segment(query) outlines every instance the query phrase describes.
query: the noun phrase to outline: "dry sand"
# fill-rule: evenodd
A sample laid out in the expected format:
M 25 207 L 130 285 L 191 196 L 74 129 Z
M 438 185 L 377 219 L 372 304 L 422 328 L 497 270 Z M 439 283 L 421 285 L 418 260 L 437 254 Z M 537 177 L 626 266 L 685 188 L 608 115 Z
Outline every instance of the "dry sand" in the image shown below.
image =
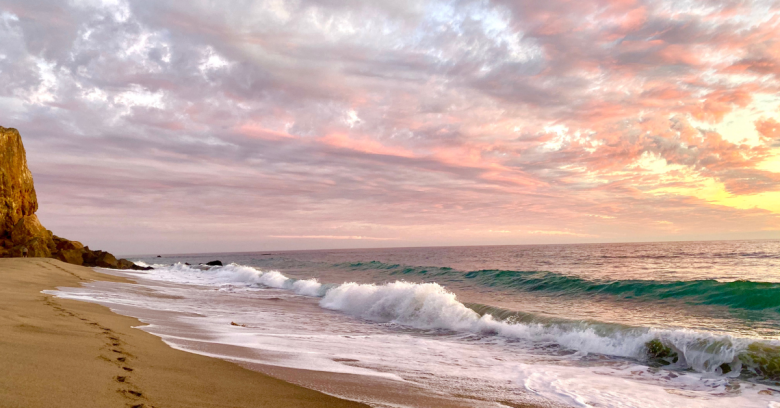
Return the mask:
M 122 279 L 51 259 L 42 258 L 18 259 L 0 259 L 0 407 L 138 407 L 366 407 L 361 404 L 340 399 L 282 381 L 228 362 L 172 349 L 157 337 L 132 327 L 142 325 L 138 320 L 115 314 L 105 307 L 90 303 L 59 299 L 40 291 L 61 286 L 78 286 L 82 282 L 93 280 L 118 281 Z

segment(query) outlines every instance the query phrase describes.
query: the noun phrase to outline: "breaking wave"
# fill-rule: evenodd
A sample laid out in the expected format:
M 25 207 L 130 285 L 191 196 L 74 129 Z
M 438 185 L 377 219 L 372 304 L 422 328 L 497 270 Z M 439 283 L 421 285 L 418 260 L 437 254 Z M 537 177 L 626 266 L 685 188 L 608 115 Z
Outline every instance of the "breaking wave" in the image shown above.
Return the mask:
M 461 303 L 453 293 L 436 283 L 416 283 L 400 281 L 378 285 L 374 284 L 343 283 L 339 285 L 323 284 L 314 279 L 301 280 L 290 278 L 277 271 L 262 272 L 254 268 L 233 264 L 222 267 L 192 267 L 181 263 L 147 272 L 137 272 L 146 278 L 191 284 L 261 286 L 289 290 L 304 296 L 320 297 L 320 307 L 341 312 L 366 320 L 428 330 L 437 329 L 481 335 L 491 335 L 516 341 L 526 341 L 543 346 L 556 346 L 583 354 L 592 353 L 636 359 L 647 363 L 730 376 L 747 375 L 780 380 L 780 343 L 690 330 L 637 327 L 592 321 L 565 320 L 506 310 L 484 305 Z

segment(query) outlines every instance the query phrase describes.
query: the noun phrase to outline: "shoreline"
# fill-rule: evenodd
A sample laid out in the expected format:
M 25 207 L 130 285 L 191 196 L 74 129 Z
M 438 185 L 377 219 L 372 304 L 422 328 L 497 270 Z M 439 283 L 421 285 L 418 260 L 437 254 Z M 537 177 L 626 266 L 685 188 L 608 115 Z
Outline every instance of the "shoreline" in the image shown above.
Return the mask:
M 77 302 L 85 302 L 110 307 L 113 313 L 139 320 L 142 325 L 135 327 L 160 339 L 170 348 L 223 361 L 299 386 L 349 401 L 356 401 L 376 407 L 462 408 L 481 407 L 537 408 L 551 406 L 555 404 L 520 403 L 502 399 L 486 399 L 468 395 L 434 390 L 413 382 L 362 373 L 322 370 L 315 367 L 277 365 L 272 362 L 296 356 L 288 355 L 289 351 L 272 351 L 219 343 L 211 340 L 212 333 L 179 317 L 204 317 L 195 311 L 186 312 L 167 310 L 159 304 L 157 308 L 141 307 L 122 302 L 113 303 L 107 299 L 111 298 L 111 288 L 116 291 L 115 296 L 122 297 L 121 293 L 138 290 L 151 298 L 166 299 L 182 299 L 177 295 L 166 295 L 153 290 L 147 293 L 149 283 L 120 271 L 115 272 L 96 270 L 96 274 L 113 279 L 100 279 L 79 286 L 88 290 L 106 291 L 106 300 L 68 297 L 68 292 L 72 287 L 60 287 L 55 291 L 44 291 L 59 299 L 70 299 Z M 300 353 L 306 355 L 307 351 L 301 348 Z
M 0 259 L 0 335 L 0 360 L 5 368 L 0 373 L 0 407 L 92 407 L 123 406 L 136 408 L 165 407 L 363 407 L 367 405 L 334 397 L 275 378 L 230 362 L 174 349 L 163 342 L 160 338 L 137 328 L 145 325 L 137 319 L 116 314 L 106 307 L 94 303 L 57 298 L 40 291 L 62 287 L 79 287 L 81 283 L 91 281 L 132 282 L 126 279 L 46 258 Z

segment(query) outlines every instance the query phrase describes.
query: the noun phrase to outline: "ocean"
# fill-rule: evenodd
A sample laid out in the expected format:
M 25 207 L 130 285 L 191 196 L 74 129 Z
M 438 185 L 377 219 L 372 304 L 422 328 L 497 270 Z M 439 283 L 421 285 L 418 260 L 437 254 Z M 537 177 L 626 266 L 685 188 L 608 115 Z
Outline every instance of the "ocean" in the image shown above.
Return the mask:
M 400 248 L 141 256 L 128 259 L 156 268 L 150 271 L 102 271 L 134 279 L 138 284 L 94 282 L 81 287 L 48 291 L 58 296 L 100 303 L 147 323 L 142 329 L 159 336 L 174 348 L 230 360 L 247 367 L 324 392 L 381 407 L 417 406 L 518 407 L 527 404 L 546 406 L 617 407 L 780 407 L 780 240 L 560 245 Z M 198 265 L 218 259 L 226 265 L 213 267 Z

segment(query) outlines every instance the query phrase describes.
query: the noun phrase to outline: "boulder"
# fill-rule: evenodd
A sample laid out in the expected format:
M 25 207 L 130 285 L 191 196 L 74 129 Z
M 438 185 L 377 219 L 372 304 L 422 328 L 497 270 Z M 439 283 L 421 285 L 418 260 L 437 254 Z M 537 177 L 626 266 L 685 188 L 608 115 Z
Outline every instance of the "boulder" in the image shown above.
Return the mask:
M 88 246 L 86 246 L 82 249 L 83 265 L 86 266 L 96 266 L 95 262 L 97 258 L 98 254 L 96 251 L 91 251 Z
M 119 265 L 118 260 L 111 254 L 107 252 L 103 251 L 99 251 L 97 256 L 95 260 L 95 266 L 105 268 L 110 268 L 117 269 Z
M 48 232 L 40 223 L 35 215 L 29 215 L 31 216 L 26 216 L 19 219 L 11 231 L 11 240 L 14 245 L 21 245 L 29 241 L 34 238 L 46 238 L 50 239 Z
M 71 250 L 79 250 L 79 251 L 83 250 L 84 246 L 83 244 L 77 241 L 71 241 L 57 236 L 53 236 L 53 240 L 55 244 L 56 251 Z
M 27 248 L 27 256 L 30 257 L 47 257 L 47 258 L 52 256 L 50 249 L 49 244 L 45 237 L 35 237 L 25 243 L 23 247 Z
M 58 252 L 55 256 L 55 258 L 61 261 L 72 264 L 77 265 L 84 265 L 83 251 L 78 249 L 67 249 Z
M 135 264 L 132 262 L 126 259 L 119 259 L 117 265 L 117 269 L 132 269 L 132 268 Z
M 28 257 L 50 257 L 52 248 L 54 247 L 51 233 L 42 226 L 35 215 L 22 217 L 11 232 L 11 240 L 14 245 L 28 248 Z
M 216 261 L 211 261 L 206 263 L 205 265 L 210 266 L 223 266 L 223 263 L 219 260 L 214 260 Z

